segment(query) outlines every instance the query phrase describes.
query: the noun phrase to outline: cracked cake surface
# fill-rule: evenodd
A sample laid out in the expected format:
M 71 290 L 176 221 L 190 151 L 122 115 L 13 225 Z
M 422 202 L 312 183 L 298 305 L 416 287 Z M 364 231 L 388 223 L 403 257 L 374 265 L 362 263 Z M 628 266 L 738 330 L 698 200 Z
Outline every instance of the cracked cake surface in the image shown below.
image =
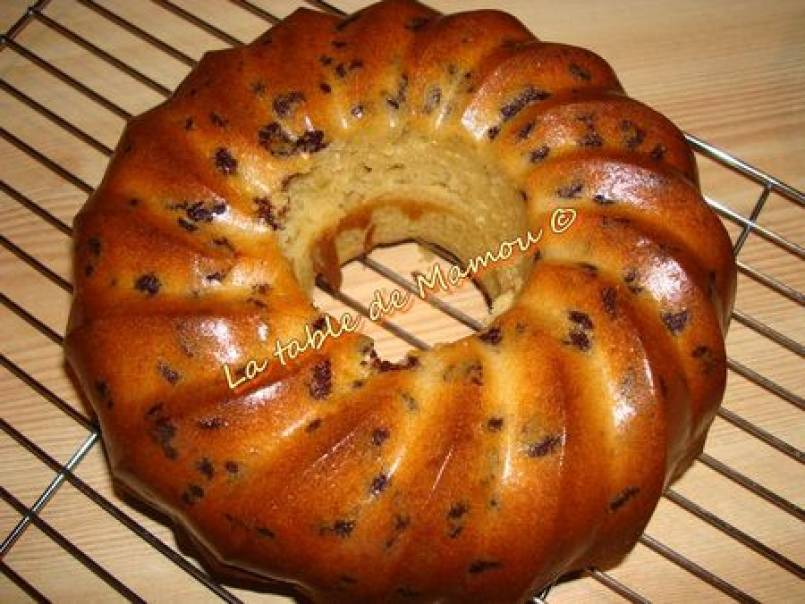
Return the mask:
M 247 46 L 207 53 L 168 101 L 129 122 L 101 185 L 81 210 L 75 222 L 75 291 L 66 340 L 67 357 L 99 418 L 111 467 L 118 481 L 183 527 L 218 571 L 292 583 L 313 601 L 516 602 L 570 570 L 614 564 L 634 546 L 665 487 L 697 457 L 722 396 L 726 377 L 724 338 L 735 294 L 735 266 L 727 233 L 701 197 L 694 159 L 681 134 L 667 119 L 626 95 L 610 65 L 589 50 L 539 40 L 511 15 L 490 10 L 443 15 L 413 0 L 386 0 L 344 18 L 301 8 Z M 541 241 L 538 250 L 480 273 L 478 282 L 500 310 L 482 332 L 391 363 L 378 359 L 367 336 L 347 332 L 230 390 L 220 368 L 226 364 L 242 377 L 250 360 L 267 358 L 275 344 L 323 327 L 309 294 L 319 274 L 337 288 L 342 264 L 376 246 L 416 238 L 447 249 L 463 262 L 546 224 L 553 211 L 568 208 L 577 212 L 572 229 Z

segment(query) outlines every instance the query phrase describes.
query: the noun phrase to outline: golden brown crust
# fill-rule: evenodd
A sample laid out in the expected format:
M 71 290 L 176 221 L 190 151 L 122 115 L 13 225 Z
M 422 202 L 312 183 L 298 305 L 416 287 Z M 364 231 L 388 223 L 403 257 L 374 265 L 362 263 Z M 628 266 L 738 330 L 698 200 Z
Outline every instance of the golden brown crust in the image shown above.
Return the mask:
M 386 0 L 345 20 L 302 8 L 247 46 L 207 54 L 168 102 L 129 123 L 101 186 L 81 211 L 75 226 L 75 294 L 66 343 L 68 357 L 100 419 L 115 477 L 178 522 L 223 565 L 290 582 L 321 601 L 514 601 L 569 570 L 612 563 L 631 550 L 666 486 L 696 455 L 724 391 L 724 337 L 734 297 L 735 267 L 726 233 L 699 193 L 695 163 L 681 133 L 665 118 L 626 96 L 606 61 L 585 49 L 540 42 L 513 17 L 493 10 L 443 16 L 411 0 Z M 523 190 L 530 227 L 540 228 L 554 207 L 574 207 L 578 217 L 573 229 L 545 244 L 513 306 L 483 333 L 421 354 L 396 372 L 377 360 L 364 336 L 344 335 L 285 367 L 273 362 L 262 376 L 231 392 L 220 366 L 237 368 L 271 353 L 274 341 L 296 337 L 319 317 L 278 243 L 279 215 L 271 196 L 331 144 L 368 130 L 378 137 L 399 128 L 494 154 L 501 171 Z

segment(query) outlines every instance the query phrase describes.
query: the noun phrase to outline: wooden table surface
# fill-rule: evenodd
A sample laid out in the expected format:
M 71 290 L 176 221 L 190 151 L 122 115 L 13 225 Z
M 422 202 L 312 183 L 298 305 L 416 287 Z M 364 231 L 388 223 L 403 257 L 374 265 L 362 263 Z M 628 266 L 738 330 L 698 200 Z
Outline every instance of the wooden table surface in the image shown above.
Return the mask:
M 805 6 L 801 0 L 772 2 L 756 0 L 711 1 L 539 2 L 513 0 L 506 2 L 432 2 L 439 9 L 500 6 L 520 17 L 540 38 L 587 46 L 611 62 L 630 94 L 660 110 L 683 128 L 803 191 L 805 184 Z M 66 323 L 70 295 L 58 281 L 70 279 L 70 238 L 57 223 L 68 224 L 87 196 L 83 190 L 23 151 L 25 143 L 93 187 L 101 179 L 107 159 L 102 146 L 114 146 L 125 119 L 36 65 L 22 51 L 7 48 L 0 53 L 0 166 L 3 250 L 0 254 L 0 287 L 5 305 L 0 312 L 0 345 L 4 360 L 0 381 L 3 420 L 60 463 L 66 463 L 91 433 L 57 406 L 58 401 L 83 414 L 90 413 L 66 375 L 58 339 Z M 673 488 L 676 499 L 663 498 L 646 534 L 746 593 L 766 602 L 805 601 L 802 579 L 677 504 L 682 496 L 796 564 L 805 564 L 805 532 L 795 513 L 772 504 L 699 461 Z M 161 100 L 162 95 L 58 32 L 59 23 L 170 90 L 187 73 L 188 66 L 115 25 L 77 0 L 55 0 L 18 35 L 17 43 L 129 113 L 139 113 Z M 795 289 L 786 296 L 741 272 L 736 309 L 796 341 L 785 348 L 739 321 L 733 321 L 727 342 L 730 358 L 775 382 L 800 401 L 805 388 L 801 350 L 805 273 L 797 255 L 753 233 L 740 251 L 741 262 Z M 39 515 L 46 524 L 147 601 L 212 601 L 218 597 L 70 484 L 64 483 Z M 46 596 L 57 601 L 108 601 L 122 597 L 53 540 L 42 526 L 29 526 L 2 561 Z M 716 419 L 706 446 L 707 454 L 798 507 L 805 503 L 802 463 L 720 417 Z M 726 595 L 643 543 L 608 575 L 654 602 L 722 601 Z M 799 450 L 805 446 L 805 426 L 797 406 L 731 370 L 724 408 Z M 7 494 L 30 507 L 55 477 L 53 470 L 4 432 L 0 434 L 4 504 L 0 505 L 0 530 L 5 537 L 21 519 Z M 191 23 L 146 0 L 96 0 L 100 4 L 194 58 L 225 43 Z M 113 492 L 101 445 L 92 443 L 74 474 L 168 546 L 188 554 L 169 528 Z M 756 183 L 700 156 L 703 188 L 708 196 L 747 218 L 762 190 Z M 268 26 L 261 18 L 223 0 L 175 2 L 245 42 Z M 800 247 L 805 243 L 805 221 L 797 204 L 773 192 L 757 222 Z M 453 339 L 468 331 L 422 302 L 394 321 L 430 343 Z M 549 598 L 556 602 L 619 600 L 617 593 L 587 575 L 556 587 Z M 365 302 L 375 288 L 392 285 L 359 263 L 346 267 L 344 291 Z M 405 274 L 429 261 L 407 245 L 374 254 L 375 258 Z M 20 92 L 102 143 L 86 144 L 11 93 Z M 409 345 L 373 324 L 368 332 L 384 355 L 400 356 Z M 478 293 L 467 287 L 447 299 L 479 319 L 485 312 Z M 0 3 L 0 26 L 4 31 L 27 7 L 23 0 L 5 0 Z M 25 593 L 5 575 L 0 580 L 0 601 L 25 601 Z M 302 2 L 262 0 L 261 7 L 284 17 Z M 246 601 L 283 601 L 282 597 L 230 587 L 231 592 Z M 317 300 L 333 313 L 343 305 L 319 292 Z M 351 0 L 331 0 L 346 10 L 365 4 Z M 42 324 L 38 329 L 12 306 L 17 305 Z M 736 238 L 741 227 L 726 220 L 730 234 Z

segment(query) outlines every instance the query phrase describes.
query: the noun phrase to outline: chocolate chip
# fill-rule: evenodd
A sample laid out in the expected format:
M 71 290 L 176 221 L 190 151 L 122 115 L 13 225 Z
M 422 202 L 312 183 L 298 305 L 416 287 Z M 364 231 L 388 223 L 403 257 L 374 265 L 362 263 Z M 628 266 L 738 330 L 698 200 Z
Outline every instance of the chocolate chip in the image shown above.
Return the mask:
M 208 418 L 204 418 L 197 421 L 198 427 L 204 430 L 216 430 L 228 426 L 228 422 L 224 418 L 220 417 L 212 417 Z
M 235 475 L 239 473 L 239 464 L 234 461 L 226 461 L 224 465 L 226 471 L 230 474 Z
M 568 339 L 563 341 L 563 343 L 573 346 L 583 352 L 589 351 L 592 345 L 589 337 L 584 331 L 574 330 L 568 334 Z
M 208 458 L 204 457 L 196 463 L 196 469 L 201 473 L 209 480 L 213 479 L 214 473 L 214 467 L 212 462 Z
M 615 200 L 608 198 L 602 194 L 597 194 L 592 198 L 597 204 L 602 205 L 610 205 L 615 203 Z
M 224 118 L 219 114 L 215 112 L 211 112 L 209 115 L 209 119 L 214 126 L 223 128 L 228 125 L 228 120 Z
M 483 332 L 479 335 L 479 340 L 488 344 L 493 345 L 498 345 L 502 340 L 502 333 L 500 327 L 492 327 L 487 330 Z
M 332 46 L 337 49 L 342 49 L 347 46 L 347 42 L 339 40 L 333 40 L 331 43 Z
M 226 204 L 220 201 L 207 203 L 199 201 L 186 206 L 185 211 L 187 218 L 194 223 L 202 222 L 211 223 L 216 215 L 220 215 L 226 212 Z
M 543 457 L 554 453 L 558 447 L 562 444 L 563 438 L 559 435 L 549 435 L 539 441 L 529 445 L 526 450 L 527 457 L 536 458 Z
M 372 433 L 371 440 L 372 444 L 376 446 L 380 446 L 388 439 L 390 435 L 390 431 L 386 428 L 375 428 Z
M 447 518 L 453 520 L 459 519 L 469 512 L 469 507 L 467 503 L 463 502 L 456 502 L 449 509 L 447 514 Z
M 688 323 L 689 315 L 688 310 L 683 310 L 678 312 L 666 312 L 662 314 L 662 319 L 667 328 L 673 335 L 677 335 L 682 332 Z
M 158 414 L 152 421 L 152 425 L 149 432 L 154 442 L 161 447 L 165 456 L 169 459 L 177 459 L 177 450 L 173 447 L 172 442 L 176 435 L 177 431 L 176 427 L 169 418 Z
M 305 101 L 305 95 L 299 91 L 293 91 L 278 95 L 274 99 L 272 106 L 276 114 L 280 117 L 288 117 L 298 106 L 298 105 Z
M 359 104 L 351 108 L 351 113 L 354 117 L 359 118 L 363 117 L 364 113 L 364 106 Z
M 147 273 L 137 278 L 134 284 L 135 289 L 144 293 L 150 297 L 155 296 L 159 291 L 161 286 L 161 282 L 154 273 Z
M 550 154 L 550 149 L 547 145 L 543 144 L 543 145 L 531 151 L 529 155 L 529 160 L 533 163 L 537 163 L 543 161 Z
M 362 60 L 358 59 L 354 59 L 349 63 L 348 67 L 350 71 L 351 71 L 364 68 L 364 63 Z
M 95 256 L 100 256 L 101 252 L 101 240 L 97 237 L 90 237 L 87 241 L 87 246 L 90 253 Z
M 521 140 L 525 140 L 529 137 L 535 126 L 534 121 L 528 122 L 519 129 L 517 133 L 517 138 Z
M 430 20 L 428 17 L 421 16 L 417 16 L 410 19 L 405 23 L 405 28 L 411 31 L 417 31 L 426 25 Z
M 472 562 L 468 568 L 468 572 L 471 574 L 477 574 L 501 568 L 502 564 L 498 561 L 486 560 L 481 559 Z
M 494 432 L 497 432 L 501 430 L 504 424 L 504 420 L 500 417 L 493 417 L 487 420 L 486 425 L 487 430 Z
M 311 381 L 309 385 L 309 392 L 311 397 L 316 400 L 320 400 L 326 398 L 332 390 L 332 380 L 331 361 L 328 359 L 319 362 L 313 367 Z
M 612 513 L 619 509 L 639 493 L 640 489 L 631 485 L 625 489 L 610 501 L 609 508 Z
M 576 142 L 581 147 L 595 148 L 603 146 L 603 140 L 600 135 L 596 132 L 589 132 Z
M 326 94 L 328 94 L 332 92 L 332 88 L 329 84 L 325 82 L 321 82 L 319 85 L 320 89 Z
M 616 305 L 617 293 L 614 287 L 608 287 L 601 290 L 601 299 L 604 309 L 609 315 L 614 316 L 616 313 Z
M 500 113 L 505 122 L 509 120 L 527 106 L 533 103 L 547 99 L 551 95 L 546 91 L 538 89 L 532 86 L 528 86 L 516 97 L 500 108 Z
M 259 526 L 255 528 L 255 532 L 262 538 L 273 539 L 275 538 L 275 533 L 271 530 L 263 526 Z
M 589 316 L 585 313 L 580 311 L 574 310 L 568 311 L 568 316 L 570 320 L 578 325 L 583 329 L 588 330 L 592 330 L 594 326 L 592 321 Z
M 580 181 L 574 181 L 557 189 L 556 192 L 557 196 L 564 199 L 571 199 L 578 198 L 584 187 L 583 183 Z
M 315 431 L 321 426 L 322 422 L 321 418 L 317 418 L 308 423 L 308 424 L 305 429 L 306 433 L 311 433 Z
M 430 113 L 434 110 L 440 105 L 442 98 L 442 89 L 438 86 L 431 86 L 428 91 L 425 102 L 423 108 L 426 113 Z
M 190 221 L 184 218 L 178 218 L 177 223 L 180 227 L 189 232 L 194 232 L 198 230 L 198 226 Z
M 281 157 L 287 157 L 293 154 L 296 149 L 294 142 L 282 128 L 280 124 L 275 121 L 261 128 L 258 132 L 258 144 L 270 152 L 272 156 Z
M 351 520 L 339 519 L 334 522 L 330 530 L 337 536 L 342 538 L 346 538 L 350 536 L 354 529 L 356 524 L 355 521 Z
M 188 117 L 185 119 L 184 126 L 184 130 L 189 131 L 193 129 L 194 129 L 194 120 L 192 117 Z
M 581 262 L 577 264 L 584 272 L 591 276 L 596 276 L 598 272 L 598 267 L 590 263 L 585 262 Z
M 319 60 L 323 66 L 328 66 L 333 62 L 333 58 L 329 56 L 325 55 L 320 55 Z
M 488 138 L 492 140 L 496 139 L 500 132 L 500 127 L 498 126 L 493 126 L 488 129 L 486 133 Z
M 266 89 L 265 83 L 261 82 L 255 82 L 251 85 L 251 89 L 254 94 L 261 96 L 265 93 Z
M 623 137 L 623 145 L 630 150 L 635 150 L 642 144 L 646 136 L 646 132 L 635 124 L 630 120 L 622 120 L 620 127 Z
M 346 66 L 342 63 L 340 63 L 336 66 L 335 71 L 338 77 L 343 78 L 346 76 L 347 72 Z
M 111 394 L 111 392 L 106 381 L 102 380 L 97 380 L 94 385 L 96 392 L 101 400 L 101 401 L 105 402 L 108 409 L 112 408 L 114 404 Z
M 661 161 L 664 157 L 667 150 L 665 146 L 661 144 L 657 144 L 650 152 L 650 156 L 653 160 L 657 161 Z
M 226 148 L 218 148 L 215 153 L 214 160 L 215 165 L 219 172 L 225 175 L 232 175 L 236 174 L 238 162 Z
M 186 490 L 182 493 L 181 498 L 182 502 L 189 506 L 193 505 L 197 501 L 204 497 L 204 492 L 203 488 L 198 485 L 190 484 Z
M 384 491 L 388 487 L 390 480 L 386 474 L 381 473 L 374 478 L 371 482 L 369 491 L 373 495 L 378 495 Z
M 260 197 L 253 200 L 257 208 L 257 215 L 259 219 L 270 226 L 275 231 L 284 229 L 283 221 L 287 213 L 288 206 L 284 206 L 281 210 L 277 212 L 268 197 Z
M 320 130 L 307 130 L 296 140 L 296 148 L 299 152 L 306 153 L 315 153 L 320 151 L 327 147 L 328 143 L 324 141 L 324 132 Z
M 571 63 L 568 67 L 569 72 L 575 77 L 580 80 L 585 81 L 591 81 L 591 76 L 590 72 L 575 63 Z
M 162 376 L 166 381 L 172 385 L 174 385 L 180 380 L 181 376 L 177 371 L 170 367 L 166 362 L 160 361 L 157 366 L 157 369 Z

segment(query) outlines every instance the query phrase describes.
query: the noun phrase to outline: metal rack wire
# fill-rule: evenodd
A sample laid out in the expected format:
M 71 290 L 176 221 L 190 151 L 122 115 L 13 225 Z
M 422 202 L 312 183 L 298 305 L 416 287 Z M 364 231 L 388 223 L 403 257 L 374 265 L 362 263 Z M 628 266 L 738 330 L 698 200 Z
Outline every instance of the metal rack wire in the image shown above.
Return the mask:
M 87 430 L 88 434 L 67 461 L 61 464 L 31 439 L 1 418 L 1 431 L 29 451 L 55 474 L 52 480 L 32 505 L 27 506 L 1 486 L 0 497 L 20 514 L 19 520 L 0 545 L 0 559 L 4 557 L 32 524 L 128 601 L 143 601 L 132 590 L 39 516 L 65 481 L 175 565 L 224 601 L 239 602 L 239 598 L 170 545 L 159 539 L 123 509 L 76 475 L 76 468 L 101 439 L 96 422 L 73 407 L 5 355 L 0 355 L 3 367 L 48 402 Z M 686 135 L 690 146 L 697 152 L 759 185 L 763 189 L 747 218 L 714 199 L 706 200 L 722 218 L 739 226 L 741 230 L 733 248 L 741 273 L 800 305 L 805 301 L 805 294 L 739 260 L 740 251 L 752 233 L 801 260 L 805 257 L 804 248 L 756 222 L 772 192 L 801 207 L 805 204 L 805 194 L 692 135 Z M 0 38 L 0 50 L 14 53 L 70 86 L 80 94 L 125 120 L 132 115 L 111 100 L 72 77 L 16 39 L 25 27 L 36 21 L 164 97 L 170 95 L 170 90 L 45 13 L 49 0 L 37 0 Z M 805 577 L 805 568 L 670 488 L 665 494 L 666 499 L 801 579 Z M 756 599 L 646 533 L 640 538 L 643 545 L 734 599 L 751 603 Z M 801 521 L 805 516 L 802 508 L 706 453 L 698 461 L 742 487 Z M 77 0 L 115 27 L 120 27 L 190 68 L 195 64 L 194 58 L 93 0 Z M 108 157 L 113 149 L 43 105 L 7 81 L 0 78 L 0 89 L 65 131 Z M 68 183 L 89 195 L 94 188 L 68 169 L 11 132 L 0 127 L 0 137 Z M 718 415 L 741 430 L 799 463 L 805 462 L 805 453 L 728 409 L 721 408 Z M 805 404 L 802 397 L 731 358 L 728 369 L 802 410 Z M 0 179 L 0 190 L 15 202 L 67 236 L 72 228 L 36 201 Z M 805 349 L 799 342 L 737 309 L 732 316 L 739 323 L 801 357 Z M 235 37 L 168 0 L 153 0 L 158 6 L 229 45 L 242 43 Z M 3 247 L 68 293 L 73 290 L 70 283 L 6 237 L 0 236 Z M 2 292 L 0 300 L 5 307 L 59 346 L 63 337 Z M 649 600 L 608 573 L 590 568 L 586 574 L 629 601 L 642 603 Z M 376 260 L 368 257 L 359 260 L 371 271 L 405 289 L 416 291 L 412 281 Z M 430 298 L 428 303 L 474 330 L 481 329 L 481 323 L 440 299 Z M 0 570 L 34 600 L 46 601 L 44 594 L 2 561 Z M 229 0 L 252 17 L 274 24 L 278 17 L 247 0 Z M 427 344 L 415 335 L 388 321 L 380 326 L 417 348 L 427 348 Z M 367 308 L 353 297 L 319 283 L 329 294 L 356 311 L 368 316 Z M 345 14 L 327 1 L 307 0 L 314 7 L 338 14 Z M 547 597 L 548 589 L 532 600 L 538 602 Z

